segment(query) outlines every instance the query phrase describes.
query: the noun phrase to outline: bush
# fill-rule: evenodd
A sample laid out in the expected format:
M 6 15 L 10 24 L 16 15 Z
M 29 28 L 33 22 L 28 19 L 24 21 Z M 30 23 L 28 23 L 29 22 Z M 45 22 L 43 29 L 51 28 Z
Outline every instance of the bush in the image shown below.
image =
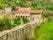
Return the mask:
M 0 3 L 0 9 L 3 9 L 4 7 L 4 5 L 1 1 Z
M 24 23 L 26 23 L 30 21 L 27 19 L 23 19 Z
M 22 20 L 20 18 L 16 18 L 14 19 L 15 23 L 15 24 L 19 25 L 21 23 L 18 21 Z
M 1 20 L 0 18 L 0 31 L 10 29 L 18 25 L 19 25 L 29 22 L 27 19 L 16 18 L 14 19 L 7 19 L 9 18 L 5 16 L 5 18 L 4 16 Z
M 43 17 L 48 17 L 48 13 L 45 11 L 43 11 Z
M 10 29 L 15 26 L 14 21 L 10 19 L 9 19 L 6 17 L 2 18 L 4 19 L 0 19 L 0 31 L 3 30 Z

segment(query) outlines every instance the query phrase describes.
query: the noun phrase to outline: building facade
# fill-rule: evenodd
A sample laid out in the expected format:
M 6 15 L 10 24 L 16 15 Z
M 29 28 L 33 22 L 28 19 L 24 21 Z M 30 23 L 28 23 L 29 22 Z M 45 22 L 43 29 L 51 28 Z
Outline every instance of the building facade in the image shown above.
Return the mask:
M 7 5 L 3 6 L 5 7 L 5 10 L 2 10 L 0 13 L 2 13 L 9 14 L 10 16 L 10 18 L 18 18 L 18 17 L 23 19 L 23 18 L 27 19 L 31 21 L 33 21 L 41 19 L 42 13 L 44 11 L 40 10 L 31 10 L 31 8 L 29 6 L 28 8 L 22 7 L 13 7 L 15 6 L 11 7 Z M 3 15 L 4 15 L 5 14 L 3 14 Z
M 40 19 L 42 15 L 42 12 L 44 11 L 40 10 L 31 10 L 31 8 L 18 8 L 16 11 L 15 16 L 17 17 L 29 19 L 30 21 L 34 21 Z

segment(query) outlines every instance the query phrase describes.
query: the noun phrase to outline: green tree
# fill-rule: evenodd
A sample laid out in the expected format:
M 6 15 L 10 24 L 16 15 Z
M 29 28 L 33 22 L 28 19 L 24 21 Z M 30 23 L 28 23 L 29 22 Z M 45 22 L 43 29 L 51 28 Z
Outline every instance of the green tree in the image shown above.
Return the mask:
M 4 7 L 4 5 L 1 1 L 0 3 L 0 9 L 3 9 Z

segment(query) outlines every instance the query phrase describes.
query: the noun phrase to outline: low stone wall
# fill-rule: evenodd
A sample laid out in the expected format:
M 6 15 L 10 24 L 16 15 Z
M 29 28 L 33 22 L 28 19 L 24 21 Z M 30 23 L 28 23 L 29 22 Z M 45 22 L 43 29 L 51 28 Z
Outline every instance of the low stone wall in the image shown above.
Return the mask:
M 0 40 L 24 40 L 28 38 L 34 38 L 35 36 L 34 35 L 34 31 L 36 27 L 37 29 L 38 22 L 36 21 L 28 23 L 27 23 L 23 25 L 21 25 L 11 29 L 12 30 L 7 30 L 0 32 Z

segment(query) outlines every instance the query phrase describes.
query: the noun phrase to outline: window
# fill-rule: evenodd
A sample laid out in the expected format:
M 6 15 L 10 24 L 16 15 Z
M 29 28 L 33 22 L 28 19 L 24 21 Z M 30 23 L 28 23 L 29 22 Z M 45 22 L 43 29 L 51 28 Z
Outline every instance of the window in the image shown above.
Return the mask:
M 27 20 L 27 15 L 26 18 Z
M 20 16 L 17 17 L 20 18 Z
M 17 14 L 16 17 L 17 19 Z
M 22 16 L 21 17 L 22 19 Z
M 25 17 L 26 16 L 23 16 L 23 20 Z
M 33 20 L 34 22 L 34 18 L 33 16 Z

